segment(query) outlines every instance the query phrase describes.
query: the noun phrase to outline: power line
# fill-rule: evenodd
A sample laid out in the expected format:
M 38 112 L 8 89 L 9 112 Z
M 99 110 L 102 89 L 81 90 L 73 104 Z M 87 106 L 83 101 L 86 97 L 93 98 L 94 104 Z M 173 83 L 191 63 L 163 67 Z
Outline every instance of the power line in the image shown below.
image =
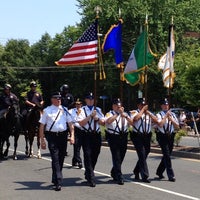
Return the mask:
M 3 67 L 4 66 L 0 67 L 0 71 L 3 70 L 9 69 L 20 70 L 36 70 L 40 72 L 61 72 L 65 71 L 76 72 L 81 72 L 90 71 L 94 69 L 94 66 L 86 66 L 80 67 L 82 66 L 62 67 L 54 66 L 38 67 L 19 67 L 11 66 Z M 109 64 L 109 69 L 116 70 L 117 70 L 117 67 L 114 65 L 110 65 Z M 107 67 L 108 67 L 108 66 L 104 66 Z

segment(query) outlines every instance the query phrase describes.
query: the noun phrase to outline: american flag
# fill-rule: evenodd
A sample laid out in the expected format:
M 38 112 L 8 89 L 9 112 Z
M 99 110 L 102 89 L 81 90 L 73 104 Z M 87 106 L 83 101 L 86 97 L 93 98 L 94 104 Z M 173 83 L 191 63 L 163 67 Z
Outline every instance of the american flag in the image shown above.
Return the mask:
M 72 46 L 67 53 L 63 54 L 65 55 L 58 61 L 54 63 L 59 66 L 67 66 L 78 65 L 91 64 L 95 64 L 97 61 L 97 48 L 98 44 L 97 31 L 97 21 L 95 21 L 95 22 L 88 27 L 88 28 L 78 40 Z

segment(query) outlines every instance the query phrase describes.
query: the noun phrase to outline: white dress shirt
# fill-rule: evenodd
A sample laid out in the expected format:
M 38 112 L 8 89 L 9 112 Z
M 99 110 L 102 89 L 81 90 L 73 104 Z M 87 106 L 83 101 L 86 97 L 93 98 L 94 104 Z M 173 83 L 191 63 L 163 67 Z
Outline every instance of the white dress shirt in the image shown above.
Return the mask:
M 61 105 L 60 106 L 56 106 L 52 105 L 47 107 L 43 110 L 43 114 L 42 114 L 40 119 L 39 122 L 45 125 L 46 125 L 45 130 L 45 131 L 49 131 L 49 130 L 55 119 L 57 115 L 58 115 L 58 116 L 53 126 L 51 130 L 53 132 L 62 132 L 67 130 L 67 124 L 68 122 L 72 122 L 72 117 L 65 111 Z M 59 110 L 60 111 L 59 116 L 58 114 Z M 66 110 L 68 109 L 66 108 L 65 108 Z

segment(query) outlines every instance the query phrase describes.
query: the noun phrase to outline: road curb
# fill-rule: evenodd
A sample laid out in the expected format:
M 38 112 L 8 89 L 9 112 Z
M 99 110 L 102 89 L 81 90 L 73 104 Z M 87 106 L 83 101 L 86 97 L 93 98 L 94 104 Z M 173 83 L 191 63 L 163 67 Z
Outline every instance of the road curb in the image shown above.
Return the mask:
M 174 147 L 174 149 L 172 153 L 172 156 L 177 157 L 185 158 L 194 159 L 200 160 L 200 150 L 199 148 L 199 153 L 187 152 L 188 149 L 193 147 L 184 147 L 178 148 Z M 151 146 L 151 153 L 153 153 L 162 154 L 161 149 L 159 147 Z M 131 150 L 135 150 L 135 147 L 133 145 L 129 144 L 127 145 L 127 149 Z M 104 146 L 108 146 L 108 142 L 107 141 L 103 141 L 102 144 Z

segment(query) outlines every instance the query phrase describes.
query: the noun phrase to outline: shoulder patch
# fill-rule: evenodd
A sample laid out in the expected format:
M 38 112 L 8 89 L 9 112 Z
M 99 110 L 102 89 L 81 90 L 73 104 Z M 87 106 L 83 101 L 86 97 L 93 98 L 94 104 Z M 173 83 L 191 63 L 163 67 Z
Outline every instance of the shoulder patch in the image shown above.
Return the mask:
M 130 110 L 131 115 L 133 115 L 138 112 L 136 110 L 132 110 L 131 112 Z
M 107 118 L 112 116 L 111 113 L 106 113 L 105 117 Z

